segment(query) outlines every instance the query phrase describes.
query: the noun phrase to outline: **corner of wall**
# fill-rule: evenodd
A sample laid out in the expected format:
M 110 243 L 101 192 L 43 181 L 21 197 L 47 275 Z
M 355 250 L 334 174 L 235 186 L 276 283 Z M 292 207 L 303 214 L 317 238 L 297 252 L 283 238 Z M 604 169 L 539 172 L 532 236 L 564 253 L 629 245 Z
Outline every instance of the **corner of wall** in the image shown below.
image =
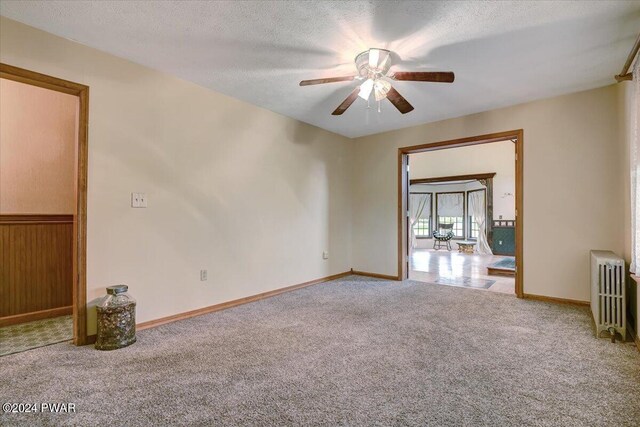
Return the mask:
M 616 84 L 617 112 L 617 123 L 619 147 L 621 151 L 621 165 L 620 188 L 623 193 L 624 207 L 623 205 L 622 227 L 621 231 L 623 244 L 622 255 L 626 262 L 630 264 L 631 254 L 631 191 L 630 184 L 631 158 L 630 154 L 631 142 L 632 111 L 631 98 L 632 84 L 626 81 Z

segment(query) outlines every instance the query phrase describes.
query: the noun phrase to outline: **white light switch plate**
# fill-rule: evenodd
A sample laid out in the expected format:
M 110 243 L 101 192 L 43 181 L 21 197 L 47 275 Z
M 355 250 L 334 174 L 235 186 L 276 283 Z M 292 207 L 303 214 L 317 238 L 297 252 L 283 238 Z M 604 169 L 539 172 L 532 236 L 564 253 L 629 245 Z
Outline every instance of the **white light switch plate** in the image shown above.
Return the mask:
M 328 251 L 324 251 L 323 254 L 323 259 L 325 259 L 325 260 L 329 258 L 329 253 Z
M 131 207 L 136 208 L 146 208 L 147 206 L 147 200 L 146 193 L 131 193 Z
M 200 273 L 200 280 L 202 281 L 206 281 L 208 276 L 207 271 L 208 270 L 201 270 Z

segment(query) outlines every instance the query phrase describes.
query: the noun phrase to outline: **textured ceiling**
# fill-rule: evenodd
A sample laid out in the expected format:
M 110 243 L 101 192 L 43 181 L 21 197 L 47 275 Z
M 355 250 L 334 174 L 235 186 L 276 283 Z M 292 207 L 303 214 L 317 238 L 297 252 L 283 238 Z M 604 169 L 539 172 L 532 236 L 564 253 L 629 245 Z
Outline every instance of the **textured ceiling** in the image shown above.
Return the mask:
M 168 1 L 53 1 L 41 2 L 1 0 L 0 14 L 7 17 L 133 61 L 183 78 L 239 99 L 349 137 L 356 137 L 497 108 L 536 99 L 612 84 L 614 74 L 619 72 L 640 28 L 640 2 L 592 1 L 588 2 L 534 1 L 507 2 L 467 1 L 456 2 L 318 1 L 280 2 L 258 1 L 206 2 Z M 305 87 L 298 87 L 299 80 L 331 76 L 349 75 L 354 72 L 353 57 L 369 47 L 387 48 L 397 53 L 400 61 L 392 70 L 451 70 L 457 74 L 454 84 L 395 82 L 395 87 L 416 107 L 413 112 L 402 116 L 389 102 L 383 102 L 381 114 L 374 108 L 367 110 L 365 101 L 358 99 L 343 116 L 331 116 L 332 111 L 358 83 L 351 82 Z

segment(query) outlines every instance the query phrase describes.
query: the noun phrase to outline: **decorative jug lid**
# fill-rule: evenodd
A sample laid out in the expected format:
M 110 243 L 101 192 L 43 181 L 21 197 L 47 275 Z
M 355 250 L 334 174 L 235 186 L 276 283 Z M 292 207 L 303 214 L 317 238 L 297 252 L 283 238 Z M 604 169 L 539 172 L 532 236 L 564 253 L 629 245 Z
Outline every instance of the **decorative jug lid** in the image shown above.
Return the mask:
M 115 295 L 127 292 L 128 290 L 128 286 L 123 284 L 112 286 L 105 288 L 107 289 L 107 293 L 111 295 Z

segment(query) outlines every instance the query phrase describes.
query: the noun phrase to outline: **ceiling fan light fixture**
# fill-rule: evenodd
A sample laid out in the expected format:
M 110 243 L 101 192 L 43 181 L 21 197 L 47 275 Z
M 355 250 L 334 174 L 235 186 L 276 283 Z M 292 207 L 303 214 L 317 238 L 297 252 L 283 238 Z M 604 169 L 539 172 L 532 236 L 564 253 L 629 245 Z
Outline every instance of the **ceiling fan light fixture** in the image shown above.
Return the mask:
M 393 64 L 393 57 L 391 52 L 386 49 L 371 48 L 357 55 L 355 61 L 357 75 L 324 78 L 300 81 L 299 85 L 303 86 L 356 80 L 363 83 L 353 89 L 349 95 L 334 111 L 331 115 L 342 115 L 355 101 L 359 97 L 367 101 L 368 108 L 372 92 L 378 104 L 378 112 L 380 112 L 381 101 L 386 98 L 402 115 L 410 112 L 415 108 L 386 80 L 400 81 L 429 82 L 440 83 L 453 83 L 455 77 L 453 72 L 429 71 L 401 71 L 388 75 L 389 71 Z
M 374 83 L 375 82 L 371 79 L 367 79 L 360 87 L 360 92 L 359 90 L 358 96 L 365 100 L 368 100 L 370 96 L 373 89 Z
M 388 82 L 384 80 L 376 80 L 374 84 L 374 94 L 376 101 L 380 101 L 385 98 L 387 97 L 387 95 L 391 88 L 391 84 Z

